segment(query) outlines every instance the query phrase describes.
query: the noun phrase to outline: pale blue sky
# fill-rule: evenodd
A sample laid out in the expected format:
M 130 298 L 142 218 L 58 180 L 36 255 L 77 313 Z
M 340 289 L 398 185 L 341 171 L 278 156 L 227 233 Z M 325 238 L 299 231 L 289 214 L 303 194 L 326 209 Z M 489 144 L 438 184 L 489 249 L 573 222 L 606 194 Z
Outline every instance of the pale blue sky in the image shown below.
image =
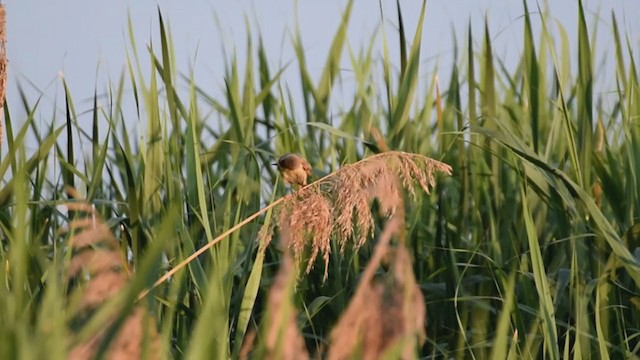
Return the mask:
M 78 114 L 91 108 L 90 100 L 96 82 L 99 93 L 105 91 L 110 78 L 116 82 L 126 62 L 125 50 L 129 43 L 127 36 L 127 14 L 131 14 L 140 55 L 150 38 L 158 39 L 157 10 L 159 5 L 166 22 L 170 25 L 176 51 L 177 69 L 185 73 L 195 64 L 196 83 L 215 93 L 223 87 L 224 63 L 221 49 L 237 50 L 241 64 L 246 46 L 244 15 L 254 24 L 259 23 L 262 35 L 269 52 L 268 57 L 274 67 L 294 58 L 289 32 L 299 23 L 312 75 L 320 72 L 346 0 L 157 0 L 114 0 L 106 1 L 84 0 L 4 0 L 7 9 L 9 74 L 8 102 L 15 121 L 19 123 L 24 116 L 15 85 L 20 81 L 33 104 L 40 90 L 44 96 L 40 111 L 42 121 L 50 120 L 55 98 L 62 118 L 60 74 L 64 74 L 69 83 Z M 452 25 L 460 40 L 459 45 L 465 47 L 466 28 L 471 20 L 479 44 L 484 15 L 488 18 L 497 56 L 507 61 L 514 61 L 522 50 L 522 2 L 514 0 L 428 0 L 423 42 L 423 74 L 432 71 L 437 66 L 446 75 L 452 48 Z M 610 13 L 614 11 L 623 30 L 631 36 L 631 43 L 638 48 L 640 33 L 640 0 L 584 0 L 589 24 L 592 31 L 596 12 L 603 16 L 598 22 L 598 54 L 603 55 L 611 52 L 610 31 Z M 354 48 L 364 47 L 380 21 L 378 0 L 356 0 L 349 29 L 349 38 Z M 577 0 L 552 0 L 550 7 L 551 18 L 563 25 L 575 43 Z M 422 1 L 401 0 L 408 35 L 412 37 Z M 394 51 L 396 15 L 394 0 L 382 0 L 387 18 L 387 33 Z M 289 68 L 283 80 L 297 82 L 298 72 L 295 65 Z M 536 2 L 528 1 L 530 11 L 536 11 Z M 602 72 L 601 76 L 610 77 L 612 72 Z M 220 22 L 220 27 L 216 25 L 216 17 Z

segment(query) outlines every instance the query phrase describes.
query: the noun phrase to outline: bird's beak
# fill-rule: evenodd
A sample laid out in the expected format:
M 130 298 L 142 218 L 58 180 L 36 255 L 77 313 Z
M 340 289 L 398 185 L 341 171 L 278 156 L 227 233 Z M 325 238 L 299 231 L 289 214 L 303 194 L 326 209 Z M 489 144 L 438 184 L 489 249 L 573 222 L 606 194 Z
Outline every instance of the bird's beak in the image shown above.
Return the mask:
M 271 163 L 272 166 L 276 166 L 279 164 L 275 163 Z

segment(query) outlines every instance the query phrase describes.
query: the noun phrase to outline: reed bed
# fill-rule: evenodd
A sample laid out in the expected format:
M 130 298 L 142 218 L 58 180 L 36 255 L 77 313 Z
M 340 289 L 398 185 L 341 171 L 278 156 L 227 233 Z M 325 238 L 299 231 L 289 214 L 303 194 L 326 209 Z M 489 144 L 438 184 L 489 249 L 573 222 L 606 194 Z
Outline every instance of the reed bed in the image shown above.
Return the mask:
M 15 120 L 3 109 L 8 151 L 0 160 L 0 358 L 186 358 L 190 359 L 265 358 L 452 358 L 459 359 L 571 358 L 634 359 L 640 351 L 638 289 L 640 282 L 640 93 L 635 46 L 639 35 L 622 32 L 615 13 L 597 31 L 609 35 L 613 65 L 612 92 L 594 93 L 594 83 L 602 81 L 591 30 L 581 1 L 575 1 L 579 20 L 576 40 L 564 37 L 562 26 L 525 1 L 520 22 L 524 42 L 516 68 L 510 70 L 494 52 L 490 22 L 481 35 L 468 30 L 466 44 L 457 48 L 447 77 L 421 62 L 424 2 L 416 29 L 384 30 L 372 35 L 372 42 L 382 44 L 382 53 L 348 41 L 347 34 L 353 1 L 346 6 L 318 79 L 309 73 L 301 36 L 294 33 L 292 44 L 302 87 L 299 93 L 282 80 L 283 69 L 272 67 L 261 41 L 250 40 L 245 65 L 229 59 L 222 99 L 200 89 L 197 75 L 174 67 L 170 33 L 160 16 L 159 40 L 142 55 L 136 51 L 136 35 L 130 28 L 125 70 L 101 103 L 96 94 L 89 108 L 76 105 L 64 79 L 66 115 L 63 120 L 41 118 L 43 104 L 21 93 L 27 118 Z M 277 171 L 268 165 L 286 151 L 304 155 L 314 169 L 313 182 L 297 191 L 287 192 Z M 353 69 L 354 93 L 342 97 L 340 70 Z M 391 58 L 387 47 L 389 37 L 398 36 L 400 59 Z M 136 115 L 122 111 L 129 95 L 138 108 Z M 91 116 L 91 127 L 81 126 L 79 113 Z M 399 4 L 398 15 L 380 20 L 403 23 Z M 137 121 L 143 123 L 141 135 L 130 131 Z M 578 44 L 577 57 L 569 52 L 570 42 Z M 0 71 L 9 56 L 0 50 Z M 143 72 L 142 62 L 154 64 L 151 72 Z M 539 35 L 532 32 L 533 21 L 542 26 Z M 418 11 L 408 3 L 402 11 Z

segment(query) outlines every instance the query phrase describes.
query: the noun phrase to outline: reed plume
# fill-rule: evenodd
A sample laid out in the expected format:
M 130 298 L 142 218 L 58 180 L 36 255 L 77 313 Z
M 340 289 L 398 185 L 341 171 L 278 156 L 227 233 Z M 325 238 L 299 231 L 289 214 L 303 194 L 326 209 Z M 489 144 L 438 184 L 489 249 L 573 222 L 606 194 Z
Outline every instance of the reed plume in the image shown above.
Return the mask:
M 374 219 L 371 210 L 371 201 L 377 200 L 383 215 L 392 216 L 402 204 L 402 189 L 406 190 L 414 199 L 416 195 L 414 185 L 416 184 L 428 194 L 435 185 L 435 173 L 440 172 L 450 175 L 452 170 L 449 165 L 421 155 L 395 151 L 378 154 L 364 159 L 354 164 L 344 166 L 328 176 L 298 191 L 279 207 L 277 225 L 280 230 L 287 229 L 292 235 L 287 238 L 286 246 L 291 250 L 296 261 L 301 261 L 305 249 L 311 249 L 305 273 L 309 272 L 318 256 L 322 256 L 325 265 L 324 280 L 328 275 L 328 264 L 331 251 L 330 235 L 336 236 L 339 250 L 342 254 L 350 242 L 356 252 L 373 235 Z M 268 231 L 260 235 L 269 240 L 272 233 Z
M 296 318 L 297 313 L 292 301 L 292 296 L 296 281 L 295 263 L 290 251 L 283 249 L 283 254 L 278 272 L 268 294 L 267 301 L 267 306 L 264 337 L 265 341 L 264 352 L 261 357 L 267 359 L 278 359 L 287 360 L 308 359 L 309 357 L 302 335 L 297 327 Z M 286 228 L 280 234 L 280 245 L 291 243 L 298 235 Z
M 319 187 L 313 186 L 301 192 L 297 193 L 290 203 L 284 205 L 279 213 L 278 224 L 279 229 L 286 230 L 288 235 L 285 237 L 281 237 L 293 252 L 294 258 L 297 263 L 301 262 L 307 239 L 310 238 L 312 242 L 310 260 L 307 265 L 306 272 L 310 271 L 313 265 L 313 262 L 321 253 L 325 263 L 325 277 L 327 276 L 326 267 L 329 261 L 330 247 L 330 238 L 332 226 L 332 220 L 331 205 L 328 198 L 323 195 Z
M 69 308 L 73 309 L 75 315 L 71 320 L 72 328 L 80 328 L 72 342 L 68 359 L 83 359 L 94 358 L 98 353 L 110 331 L 116 331 L 104 354 L 107 359 L 161 359 L 160 339 L 153 319 L 148 315 L 145 307 L 140 304 L 135 305 L 118 328 L 117 321 L 125 308 L 119 303 L 109 309 L 109 318 L 94 331 L 87 336 L 83 336 L 83 324 L 87 326 L 103 306 L 108 306 L 127 286 L 131 276 L 131 271 L 122 253 L 118 242 L 109 228 L 100 218 L 93 207 L 83 202 L 66 204 L 70 212 L 85 214 L 85 216 L 70 220 L 69 231 L 73 232 L 69 240 L 69 246 L 72 256 L 68 267 L 67 278 L 70 288 Z M 73 190 L 67 191 L 78 199 L 78 194 Z
M 404 226 L 403 219 L 395 215 L 387 223 L 379 238 L 373 255 L 363 273 L 357 289 L 345 311 L 339 319 L 330 336 L 331 347 L 329 349 L 327 359 L 334 360 L 355 358 L 376 359 L 381 357 L 396 345 L 400 349 L 397 353 L 401 359 L 412 359 L 417 346 L 422 344 L 426 338 L 425 327 L 426 309 L 423 296 L 416 281 L 412 268 L 411 256 L 403 244 L 394 248 L 390 247 L 390 240 L 401 233 Z M 386 257 L 392 258 L 389 272 L 384 275 L 384 279 L 375 279 L 374 276 Z

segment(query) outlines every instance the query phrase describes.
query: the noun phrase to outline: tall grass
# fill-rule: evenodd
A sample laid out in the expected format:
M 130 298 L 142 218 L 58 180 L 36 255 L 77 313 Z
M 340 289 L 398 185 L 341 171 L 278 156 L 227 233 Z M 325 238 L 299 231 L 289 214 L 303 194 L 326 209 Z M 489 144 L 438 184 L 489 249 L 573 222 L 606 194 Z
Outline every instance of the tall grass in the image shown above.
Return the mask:
M 467 42 L 451 67 L 447 85 L 432 76 L 422 85 L 421 36 L 426 8 L 423 4 L 416 29 L 407 29 L 398 10 L 399 33 L 382 32 L 371 40 L 383 44 L 380 60 L 370 44 L 355 53 L 346 36 L 353 2 L 348 2 L 317 82 L 309 73 L 300 35 L 292 41 L 303 92 L 297 95 L 281 78 L 285 68 L 272 68 L 261 40 L 248 39 L 246 64 L 229 59 L 223 99 L 206 93 L 197 85 L 197 75 L 175 68 L 171 36 L 160 17 L 160 42 L 139 55 L 131 26 L 126 68 L 102 105 L 94 94 L 91 129 L 80 126 L 73 96 L 65 85 L 66 117 L 62 123 L 37 119 L 40 103 L 23 95 L 27 116 L 16 129 L 9 108 L 3 108 L 8 150 L 1 160 L 0 219 L 0 358 L 65 358 L 79 354 L 159 358 L 297 358 L 322 354 L 331 358 L 378 356 L 414 358 L 637 358 L 640 348 L 638 285 L 640 281 L 640 92 L 634 45 L 639 34 L 622 34 L 613 14 L 609 36 L 615 49 L 615 101 L 604 101 L 595 93 L 594 44 L 581 1 L 577 1 L 578 39 L 558 39 L 542 11 L 523 1 L 523 43 L 517 68 L 510 70 L 495 55 L 489 23 L 482 34 L 467 33 Z M 283 152 L 298 152 L 315 168 L 311 186 L 288 196 L 272 163 Z M 339 71 L 346 58 L 356 78 L 352 94 L 338 103 Z M 440 161 L 452 166 L 452 177 L 436 176 L 437 186 L 430 194 L 414 190 L 413 181 L 430 191 L 432 170 L 448 170 Z M 389 57 L 388 37 L 399 37 L 401 59 Z M 138 112 L 123 112 L 127 87 Z M 578 43 L 578 59 L 569 57 L 569 40 Z M 140 139 L 129 131 L 137 121 L 144 124 Z M 532 21 L 542 23 L 541 34 L 533 34 Z M 25 143 L 30 136 L 36 139 L 35 151 Z M 153 66 L 149 74 L 141 70 L 146 61 Z

